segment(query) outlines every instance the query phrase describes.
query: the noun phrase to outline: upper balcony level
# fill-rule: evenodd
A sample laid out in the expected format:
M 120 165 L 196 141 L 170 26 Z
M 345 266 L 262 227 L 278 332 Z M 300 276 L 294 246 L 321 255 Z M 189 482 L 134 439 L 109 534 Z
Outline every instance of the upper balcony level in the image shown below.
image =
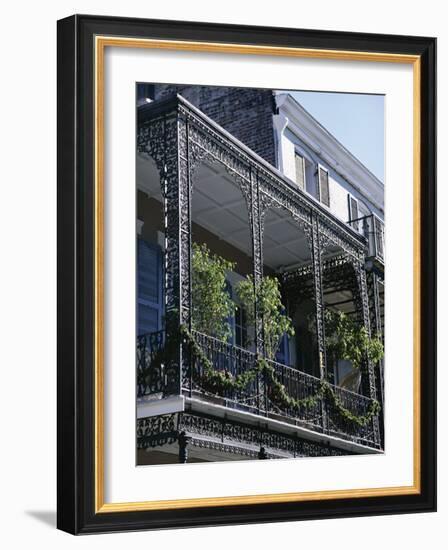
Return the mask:
M 312 218 L 316 217 L 319 222 L 321 239 L 340 245 L 343 249 L 354 256 L 363 256 L 367 242 L 364 235 L 336 216 L 318 200 L 295 184 L 292 180 L 232 135 L 178 94 L 165 99 L 141 105 L 138 109 L 138 150 L 140 159 L 148 155 L 155 160 L 159 173 L 163 176 L 167 168 L 166 160 L 170 154 L 171 147 L 178 147 L 180 160 L 188 160 L 188 169 L 194 181 L 197 166 L 205 163 L 223 166 L 226 172 L 238 181 L 250 210 L 259 207 L 261 216 L 271 206 L 285 209 L 306 228 L 311 232 Z

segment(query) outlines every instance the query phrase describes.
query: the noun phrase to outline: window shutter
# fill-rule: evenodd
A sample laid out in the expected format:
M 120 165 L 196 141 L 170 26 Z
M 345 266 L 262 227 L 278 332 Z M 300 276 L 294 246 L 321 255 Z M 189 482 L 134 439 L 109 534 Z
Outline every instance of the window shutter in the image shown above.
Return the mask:
M 295 156 L 295 166 L 296 182 L 299 187 L 303 190 L 305 189 L 305 162 L 304 158 L 300 155 L 296 153 Z
M 348 196 L 349 210 L 349 221 L 352 222 L 353 220 L 357 220 L 359 217 L 358 205 L 358 201 L 353 197 L 349 194 Z M 355 221 L 355 222 L 350 224 L 354 229 L 359 230 L 359 221 Z
M 138 334 L 144 334 L 154 332 L 161 330 L 161 322 L 163 313 L 162 284 L 163 279 L 162 274 L 162 252 L 160 247 L 149 243 L 139 238 L 137 252 L 137 269 L 138 319 Z
M 377 255 L 382 258 L 384 257 L 384 224 L 377 218 L 375 218 L 375 235 L 376 239 Z
M 320 201 L 324 204 L 329 207 L 330 205 L 329 184 L 328 173 L 324 168 L 319 167 L 319 172 L 318 170 L 319 178 L 319 187 Z

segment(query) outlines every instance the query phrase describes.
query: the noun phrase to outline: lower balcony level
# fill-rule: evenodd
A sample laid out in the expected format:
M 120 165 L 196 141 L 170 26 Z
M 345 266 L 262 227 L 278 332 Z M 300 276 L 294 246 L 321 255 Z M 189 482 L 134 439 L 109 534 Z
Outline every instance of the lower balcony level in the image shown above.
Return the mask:
M 324 443 L 343 454 L 374 452 L 382 452 L 375 425 L 378 420 L 375 401 L 364 396 L 321 380 L 316 377 L 275 361 L 261 360 L 253 352 L 195 331 L 183 338 L 182 346 L 183 356 L 182 380 L 177 396 L 172 383 L 173 377 L 172 366 L 164 362 L 165 332 L 158 332 L 139 336 L 137 346 L 138 417 L 141 419 L 185 411 L 211 419 L 232 421 L 289 437 L 298 437 L 318 445 Z M 194 351 L 191 344 L 190 338 L 194 341 Z M 218 441 L 221 435 L 215 434 Z

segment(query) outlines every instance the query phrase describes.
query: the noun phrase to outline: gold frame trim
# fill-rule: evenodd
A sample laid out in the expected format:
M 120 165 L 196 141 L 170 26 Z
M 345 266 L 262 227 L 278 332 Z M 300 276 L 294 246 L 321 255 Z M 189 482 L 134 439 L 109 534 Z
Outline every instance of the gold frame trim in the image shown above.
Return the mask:
M 420 346 L 421 342 L 420 325 L 421 306 L 420 285 L 421 216 L 420 211 L 420 185 L 421 145 L 420 141 L 421 113 L 420 99 L 421 81 L 421 56 L 397 54 L 297 48 L 202 42 L 96 36 L 94 48 L 95 60 L 95 296 L 95 461 L 95 513 L 125 512 L 267 503 L 296 502 L 350 498 L 377 497 L 421 494 L 421 458 L 420 454 L 421 436 L 420 414 L 421 402 L 420 374 L 421 369 Z M 289 493 L 133 502 L 113 503 L 104 503 L 104 285 L 104 67 L 105 47 L 141 48 L 251 55 L 264 55 L 336 60 L 363 61 L 413 64 L 413 241 L 414 260 L 413 269 L 414 323 L 413 400 L 413 456 L 414 460 L 413 485 L 409 486 Z

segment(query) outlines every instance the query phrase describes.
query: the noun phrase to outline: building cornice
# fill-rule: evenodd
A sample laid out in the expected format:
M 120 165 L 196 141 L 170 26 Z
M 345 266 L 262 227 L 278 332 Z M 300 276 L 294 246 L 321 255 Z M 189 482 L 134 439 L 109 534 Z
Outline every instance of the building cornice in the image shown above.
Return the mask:
M 279 93 L 274 96 L 279 113 L 288 119 L 287 128 L 324 161 L 347 181 L 378 209 L 382 212 L 384 211 L 384 184 L 375 176 L 326 129 L 288 93 Z

